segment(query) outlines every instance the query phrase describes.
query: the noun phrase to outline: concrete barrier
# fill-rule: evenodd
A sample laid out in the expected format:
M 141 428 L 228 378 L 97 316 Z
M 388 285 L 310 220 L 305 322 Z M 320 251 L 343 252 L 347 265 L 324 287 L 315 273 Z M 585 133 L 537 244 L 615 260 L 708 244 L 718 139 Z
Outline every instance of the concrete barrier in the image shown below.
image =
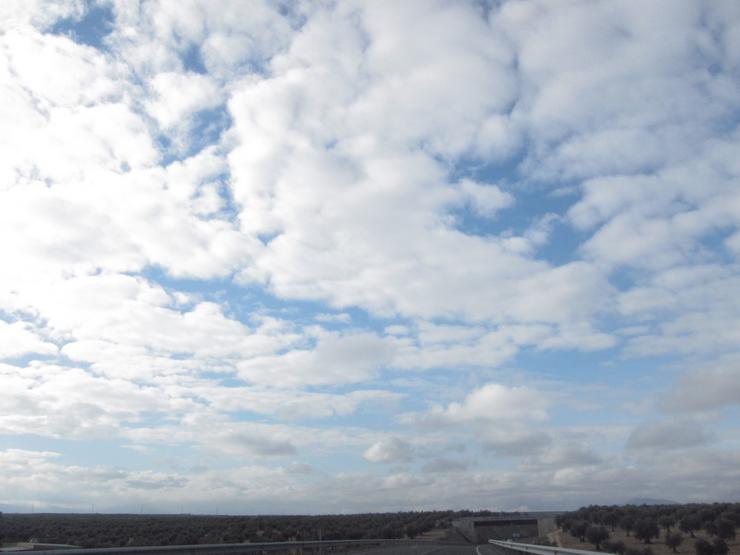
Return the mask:
M 508 550 L 519 553 L 528 553 L 534 555 L 612 555 L 604 551 L 595 551 L 574 549 L 554 546 L 547 546 L 531 544 L 518 543 L 509 541 L 489 540 L 489 543 Z

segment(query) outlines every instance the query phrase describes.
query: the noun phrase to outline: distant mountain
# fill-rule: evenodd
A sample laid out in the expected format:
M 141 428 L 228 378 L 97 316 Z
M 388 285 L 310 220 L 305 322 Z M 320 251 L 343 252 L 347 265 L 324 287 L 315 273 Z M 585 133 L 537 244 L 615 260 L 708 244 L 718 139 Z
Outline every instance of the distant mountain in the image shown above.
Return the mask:
M 634 498 L 627 501 L 626 500 L 626 504 L 631 505 L 675 505 L 679 503 L 671 500 L 651 498 L 644 497 L 646 498 Z

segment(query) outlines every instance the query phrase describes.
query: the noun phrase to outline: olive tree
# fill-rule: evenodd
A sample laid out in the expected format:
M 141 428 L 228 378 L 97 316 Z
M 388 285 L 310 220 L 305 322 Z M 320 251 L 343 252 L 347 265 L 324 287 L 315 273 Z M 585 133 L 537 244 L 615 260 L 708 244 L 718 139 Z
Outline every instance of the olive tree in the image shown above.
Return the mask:
M 714 555 L 727 555 L 729 549 L 727 543 L 721 538 L 715 538 L 712 543 L 712 547 Z
M 695 541 L 694 546 L 695 544 L 696 555 L 713 555 L 714 553 L 713 547 L 706 539 L 700 538 Z
M 693 515 L 690 515 L 685 517 L 680 520 L 679 525 L 680 530 L 690 535 L 690 537 L 694 538 L 694 532 L 700 528 L 700 523 L 697 517 Z
M 665 544 L 672 549 L 673 553 L 677 553 L 677 547 L 683 542 L 684 536 L 679 532 L 675 531 L 673 532 L 667 532 L 665 539 Z
M 619 526 L 625 530 L 627 536 L 630 536 L 630 533 L 633 529 L 635 522 L 634 516 L 630 515 L 626 515 L 620 519 Z
M 651 543 L 651 539 L 659 537 L 659 529 L 656 521 L 648 518 L 636 520 L 634 527 L 634 536 L 639 539 L 643 540 L 645 544 Z
M 595 546 L 596 550 L 600 550 L 601 544 L 603 542 L 609 538 L 609 533 L 604 526 L 589 526 L 586 531 L 586 539 Z
M 658 518 L 658 524 L 667 531 L 670 531 L 673 526 L 674 526 L 676 521 L 674 517 L 667 515 L 665 515 Z
M 584 521 L 579 521 L 571 524 L 569 532 L 571 535 L 577 538 L 581 541 L 584 541 L 586 532 L 588 528 L 588 523 Z
M 727 518 L 719 518 L 714 522 L 716 534 L 719 538 L 726 540 L 730 539 L 734 539 L 736 535 L 735 528 L 735 523 Z

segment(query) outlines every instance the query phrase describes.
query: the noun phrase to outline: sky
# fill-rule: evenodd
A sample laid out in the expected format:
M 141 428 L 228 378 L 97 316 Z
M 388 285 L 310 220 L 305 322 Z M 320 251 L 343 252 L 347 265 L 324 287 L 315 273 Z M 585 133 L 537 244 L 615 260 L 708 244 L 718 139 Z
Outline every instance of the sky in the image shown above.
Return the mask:
M 403 0 L 1 0 L 0 22 L 0 511 L 330 513 L 460 508 L 504 510 L 559 509 L 649 497 L 679 502 L 740 500 L 740 7 L 736 0 Z

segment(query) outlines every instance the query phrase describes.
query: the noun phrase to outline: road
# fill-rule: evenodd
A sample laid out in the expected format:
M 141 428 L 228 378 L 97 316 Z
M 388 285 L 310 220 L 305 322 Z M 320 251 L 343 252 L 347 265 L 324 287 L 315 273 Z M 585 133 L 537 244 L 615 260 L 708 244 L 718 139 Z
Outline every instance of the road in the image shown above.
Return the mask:
M 360 550 L 352 552 L 355 555 L 502 555 L 501 551 L 493 545 L 484 544 L 480 545 L 460 544 L 455 545 L 427 544 L 418 544 L 399 546 L 391 546 L 380 548 L 374 548 L 367 550 Z

